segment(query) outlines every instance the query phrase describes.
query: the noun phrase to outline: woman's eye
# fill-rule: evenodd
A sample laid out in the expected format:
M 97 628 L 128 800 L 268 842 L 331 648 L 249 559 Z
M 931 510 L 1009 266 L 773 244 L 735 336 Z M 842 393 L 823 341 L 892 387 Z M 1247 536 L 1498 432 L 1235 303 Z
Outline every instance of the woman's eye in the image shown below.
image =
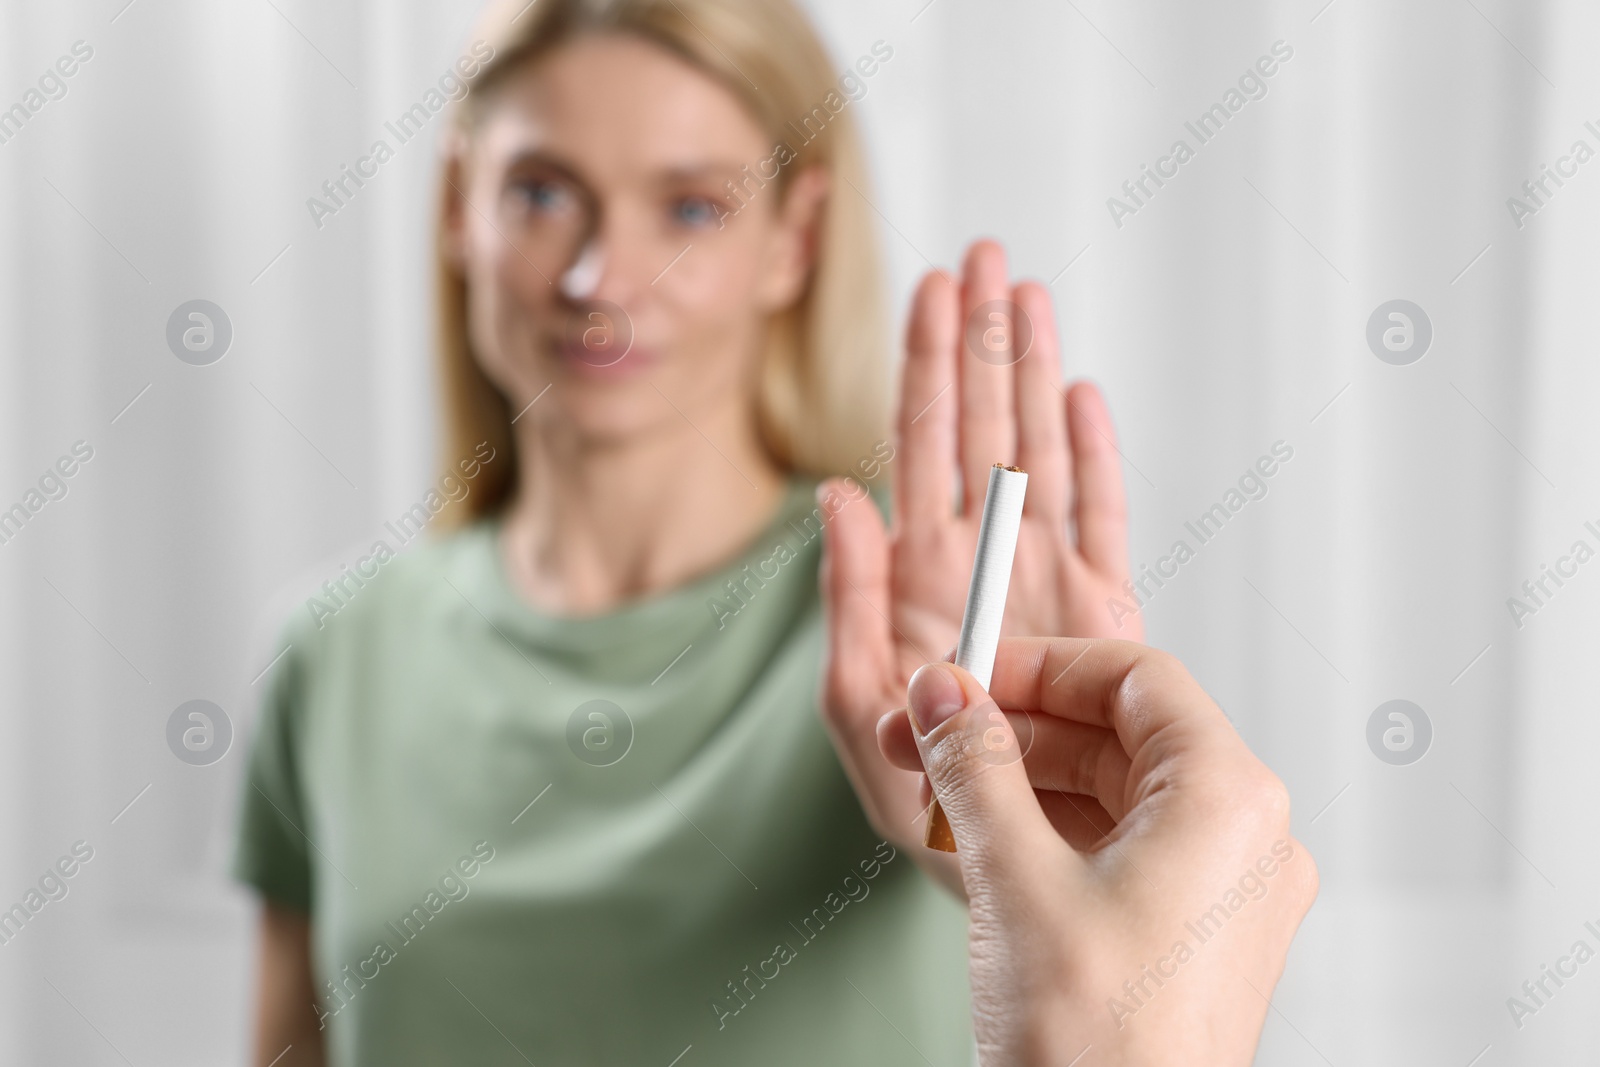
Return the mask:
M 680 198 L 673 203 L 671 211 L 673 220 L 681 225 L 693 228 L 701 228 L 720 223 L 723 213 L 716 203 L 708 198 L 695 196 Z
M 556 214 L 569 209 L 574 199 L 570 190 L 560 183 L 546 180 L 530 180 L 517 183 L 514 190 L 535 211 L 546 214 Z

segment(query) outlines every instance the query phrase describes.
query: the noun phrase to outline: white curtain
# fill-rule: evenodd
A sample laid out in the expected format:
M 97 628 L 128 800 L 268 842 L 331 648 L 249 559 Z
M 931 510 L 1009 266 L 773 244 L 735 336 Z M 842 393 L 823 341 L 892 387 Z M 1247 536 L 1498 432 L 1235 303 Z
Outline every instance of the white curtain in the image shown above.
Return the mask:
M 1600 859 L 1596 859 L 1600 562 L 1572 563 L 1574 541 L 1600 549 L 1596 336 L 1600 159 L 1577 161 L 1574 141 L 1600 152 L 1594 5 L 1476 0 L 1189 4 L 907 2 L 872 6 L 817 0 L 813 8 L 841 71 L 880 39 L 894 50 L 860 101 L 898 309 L 926 264 L 951 265 L 973 235 L 1001 237 L 1017 271 L 1052 283 L 1070 370 L 1103 383 L 1118 421 L 1134 525 L 1133 560 L 1155 566 L 1181 538 L 1195 551 L 1146 601 L 1150 641 L 1179 653 L 1294 794 L 1296 832 L 1318 859 L 1324 884 L 1274 1001 L 1258 1061 L 1264 1064 L 1588 1063 L 1600 1034 L 1600 961 L 1532 999 L 1521 989 L 1583 940 L 1600 951 Z M 232 806 L 273 632 L 301 591 L 330 574 L 430 485 L 433 434 L 427 276 L 435 130 L 412 141 L 320 229 L 305 205 L 436 80 L 463 48 L 471 4 L 102 0 L 0 8 L 0 109 L 24 103 L 0 149 L 0 509 L 21 501 L 82 440 L 93 453 L 0 549 L 0 909 L 22 900 L 81 840 L 93 855 L 0 951 L 0 1063 L 244 1063 L 251 975 L 250 902 L 224 875 Z M 196 298 L 222 307 L 234 334 L 225 357 L 205 367 L 179 362 L 165 340 L 169 315 Z M 175 707 L 209 699 L 230 717 L 234 747 L 205 767 L 179 762 L 166 740 Z M 1397 766 L 1368 745 L 1369 718 L 1388 700 L 1412 701 L 1432 726 L 1425 757 Z M 1433 336 L 1419 361 L 1386 363 L 1368 343 L 1368 318 L 1393 299 L 1420 307 Z M 1293 453 L 1204 545 L 1188 528 L 1280 442 Z

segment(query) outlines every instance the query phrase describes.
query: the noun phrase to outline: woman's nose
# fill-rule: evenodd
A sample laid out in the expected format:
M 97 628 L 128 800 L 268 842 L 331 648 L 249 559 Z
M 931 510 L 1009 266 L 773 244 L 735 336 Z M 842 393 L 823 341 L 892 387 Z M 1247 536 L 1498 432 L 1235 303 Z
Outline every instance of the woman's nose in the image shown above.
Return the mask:
M 562 293 L 568 300 L 583 301 L 593 297 L 598 287 L 605 265 L 605 255 L 603 247 L 597 236 L 591 235 L 582 245 L 574 262 L 560 277 L 559 286 Z
M 660 253 L 646 218 L 624 216 L 632 214 L 624 210 L 603 212 L 597 222 L 585 235 L 572 258 L 558 279 L 558 287 L 564 298 L 575 303 L 605 301 L 627 307 L 641 297 L 661 265 L 656 263 Z

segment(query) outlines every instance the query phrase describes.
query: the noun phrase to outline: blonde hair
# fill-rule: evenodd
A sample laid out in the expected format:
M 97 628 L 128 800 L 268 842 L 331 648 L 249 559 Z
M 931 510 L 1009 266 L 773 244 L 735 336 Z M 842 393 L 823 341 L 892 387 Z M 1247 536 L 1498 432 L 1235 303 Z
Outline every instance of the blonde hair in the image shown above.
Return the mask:
M 655 43 L 717 80 L 739 99 L 774 144 L 787 144 L 794 155 L 773 180 L 781 197 L 798 169 L 816 165 L 829 172 L 830 190 L 819 223 L 812 276 L 797 303 L 770 318 L 758 380 L 756 421 L 764 444 L 781 469 L 820 477 L 849 472 L 885 433 L 887 378 L 882 286 L 863 155 L 838 78 L 810 24 L 788 0 L 541 0 L 492 3 L 473 35 L 494 50 L 453 117 L 456 134 L 468 137 L 491 91 L 506 75 L 582 34 L 623 33 Z M 467 331 L 467 281 L 445 255 L 445 211 L 454 190 L 441 181 L 437 259 L 438 347 L 444 396 L 443 463 L 448 472 L 486 440 L 506 462 L 485 463 L 472 493 L 437 518 L 441 528 L 459 526 L 500 511 L 516 489 L 517 472 L 509 402 L 478 366 Z

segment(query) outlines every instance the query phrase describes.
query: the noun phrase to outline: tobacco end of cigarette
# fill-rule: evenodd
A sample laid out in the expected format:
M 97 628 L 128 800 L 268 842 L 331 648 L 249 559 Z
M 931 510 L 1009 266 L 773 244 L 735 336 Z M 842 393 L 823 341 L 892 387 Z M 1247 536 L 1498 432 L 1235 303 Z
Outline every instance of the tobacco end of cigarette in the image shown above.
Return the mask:
M 1019 466 L 1002 464 L 997 462 L 991 466 L 1011 472 L 1018 473 L 1027 473 L 1024 469 Z
M 926 847 L 945 852 L 953 853 L 958 851 L 950 824 L 937 798 L 933 798 L 928 810 L 923 843 Z

